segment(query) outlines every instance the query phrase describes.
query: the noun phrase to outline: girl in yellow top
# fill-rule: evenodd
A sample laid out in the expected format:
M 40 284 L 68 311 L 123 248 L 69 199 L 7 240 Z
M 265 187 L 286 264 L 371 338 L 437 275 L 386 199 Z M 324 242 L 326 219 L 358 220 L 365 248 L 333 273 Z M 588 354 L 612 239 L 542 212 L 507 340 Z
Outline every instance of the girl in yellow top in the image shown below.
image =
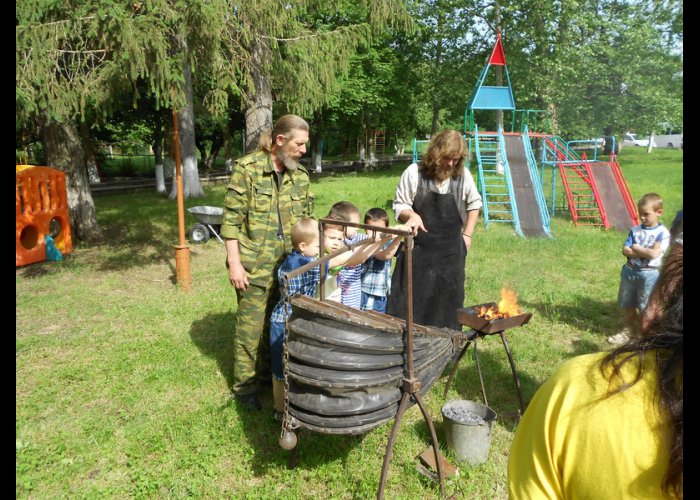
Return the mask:
M 672 247 L 643 317 L 639 335 L 611 352 L 579 356 L 564 363 L 537 391 L 517 428 L 510 454 L 508 469 L 509 496 L 513 499 L 637 499 L 682 498 L 683 434 L 683 246 L 681 220 L 680 237 L 672 232 Z

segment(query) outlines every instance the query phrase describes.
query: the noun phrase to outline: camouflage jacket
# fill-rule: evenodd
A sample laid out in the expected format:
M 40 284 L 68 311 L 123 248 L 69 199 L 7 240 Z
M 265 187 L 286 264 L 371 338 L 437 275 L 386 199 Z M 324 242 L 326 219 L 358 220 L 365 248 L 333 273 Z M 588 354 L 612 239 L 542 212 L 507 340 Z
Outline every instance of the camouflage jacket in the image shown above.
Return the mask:
M 308 172 L 301 166 L 295 171 L 285 170 L 281 187 L 277 190 L 274 171 L 269 152 L 257 151 L 240 158 L 235 162 L 229 182 L 225 199 L 223 221 L 220 234 L 223 238 L 238 240 L 241 263 L 247 272 L 250 283 L 268 287 L 274 280 L 274 267 L 281 255 L 276 255 L 280 246 L 277 236 L 278 226 L 277 206 L 278 206 L 284 234 L 284 254 L 290 253 L 292 249 L 290 232 L 292 227 L 300 218 L 313 215 L 313 196 L 311 192 Z

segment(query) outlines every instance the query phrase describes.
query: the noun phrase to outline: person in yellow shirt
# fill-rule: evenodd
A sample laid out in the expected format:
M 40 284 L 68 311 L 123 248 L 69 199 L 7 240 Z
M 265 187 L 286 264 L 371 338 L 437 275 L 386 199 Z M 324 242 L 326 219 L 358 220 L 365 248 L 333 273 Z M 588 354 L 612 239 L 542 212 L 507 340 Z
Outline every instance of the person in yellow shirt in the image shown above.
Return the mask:
M 683 498 L 683 241 L 681 219 L 679 232 L 672 229 L 671 248 L 641 321 L 641 335 L 608 352 L 578 356 L 564 363 L 537 391 L 517 427 L 509 456 L 508 473 L 509 498 L 514 499 L 618 499 Z

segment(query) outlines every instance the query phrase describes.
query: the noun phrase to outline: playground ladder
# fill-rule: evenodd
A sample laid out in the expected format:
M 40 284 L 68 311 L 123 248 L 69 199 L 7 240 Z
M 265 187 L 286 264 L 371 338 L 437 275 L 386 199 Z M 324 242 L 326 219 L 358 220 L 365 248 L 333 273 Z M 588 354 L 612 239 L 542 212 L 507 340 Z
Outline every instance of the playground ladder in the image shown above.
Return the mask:
M 552 136 L 545 139 L 545 156 L 550 153 L 556 157 L 555 164 L 560 173 L 566 197 L 568 207 L 575 225 L 606 226 L 604 214 L 599 210 L 602 205 L 590 172 L 590 166 L 584 154 L 582 159 L 574 150 L 567 147 L 565 142 L 560 137 Z M 552 198 L 552 209 L 554 209 L 555 198 Z
M 475 124 L 474 129 L 474 145 L 478 168 L 478 177 L 482 199 L 485 226 L 487 229 L 490 222 L 513 223 L 518 234 L 523 236 L 517 214 L 517 208 L 514 202 L 513 189 L 501 131 L 497 133 L 480 134 Z M 497 173 L 497 167 L 499 156 L 503 169 L 503 174 Z
M 562 155 L 557 163 L 562 179 L 570 212 L 576 226 L 602 226 L 606 228 L 610 226 L 605 213 L 602 209 L 602 203 L 596 186 L 592 180 L 591 167 L 584 152 L 580 161 L 565 160 Z

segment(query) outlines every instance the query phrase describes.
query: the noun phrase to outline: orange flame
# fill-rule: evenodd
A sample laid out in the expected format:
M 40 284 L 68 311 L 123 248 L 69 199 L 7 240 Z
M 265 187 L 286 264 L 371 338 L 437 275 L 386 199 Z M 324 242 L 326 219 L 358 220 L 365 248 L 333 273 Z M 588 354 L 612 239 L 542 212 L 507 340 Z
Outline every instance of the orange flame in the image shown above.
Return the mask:
M 506 288 L 501 288 L 501 299 L 496 307 L 490 306 L 483 306 L 477 307 L 475 311 L 479 317 L 489 320 L 506 318 L 517 315 L 521 313 L 519 305 L 517 303 L 517 296 L 514 291 Z

